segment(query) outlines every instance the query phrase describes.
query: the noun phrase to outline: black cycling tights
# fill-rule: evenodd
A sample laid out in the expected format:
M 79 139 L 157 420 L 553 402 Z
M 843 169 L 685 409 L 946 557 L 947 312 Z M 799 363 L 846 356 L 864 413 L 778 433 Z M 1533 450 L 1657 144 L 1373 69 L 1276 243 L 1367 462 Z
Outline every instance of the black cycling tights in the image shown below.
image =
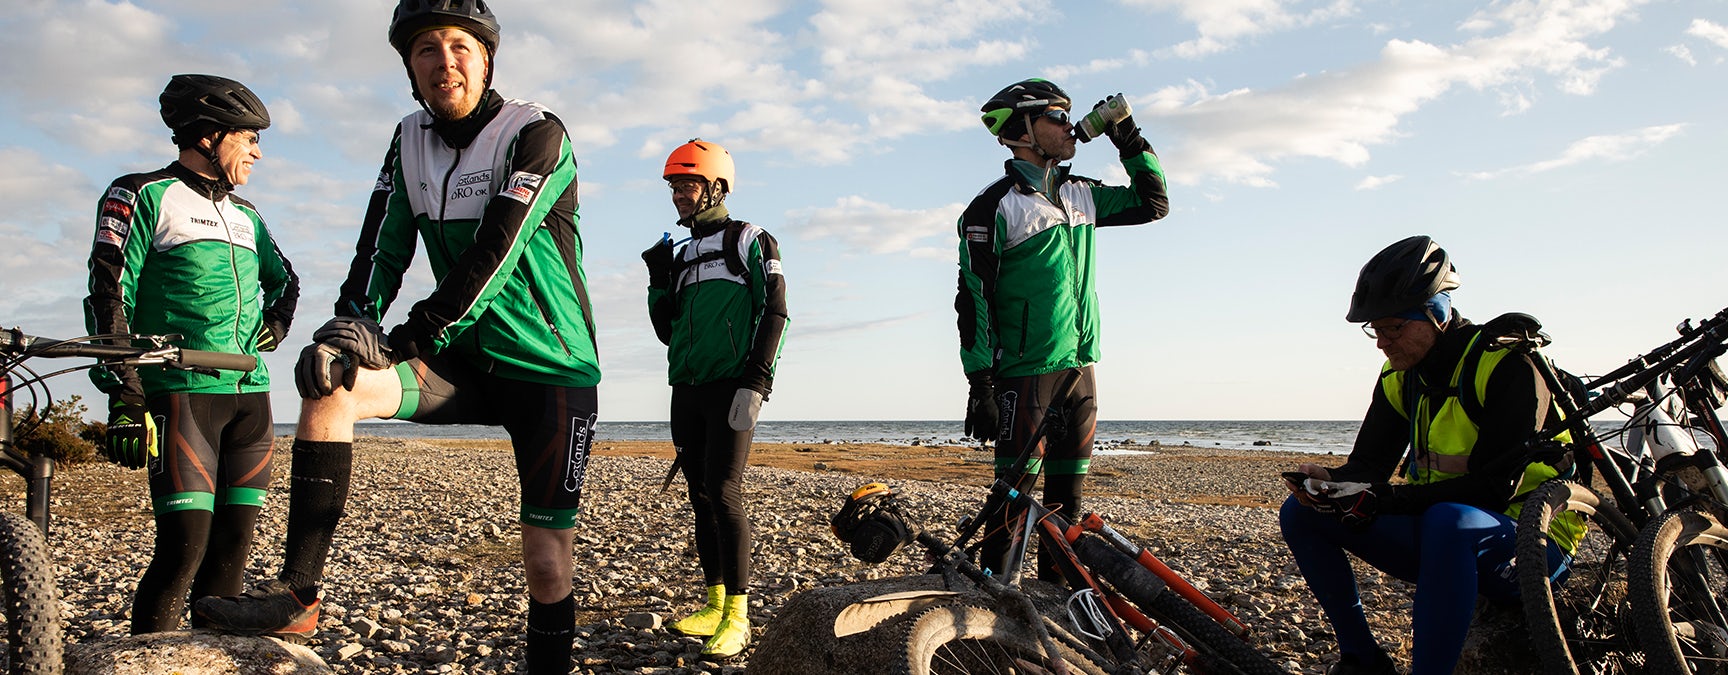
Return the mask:
M 671 408 L 671 431 L 688 487 L 688 496 L 694 512 L 696 543 L 706 585 L 724 584 L 729 595 L 746 594 L 750 575 L 752 540 L 751 527 L 741 492 L 753 431 L 733 431 L 726 417 L 738 387 L 729 380 L 701 385 L 679 385 L 674 387 Z
M 138 584 L 133 604 L 131 632 L 137 634 L 178 630 L 189 597 L 238 595 L 243 589 L 243 575 L 260 507 L 248 505 L 220 505 L 215 512 L 192 510 L 170 512 L 156 516 L 156 545 L 152 562 Z

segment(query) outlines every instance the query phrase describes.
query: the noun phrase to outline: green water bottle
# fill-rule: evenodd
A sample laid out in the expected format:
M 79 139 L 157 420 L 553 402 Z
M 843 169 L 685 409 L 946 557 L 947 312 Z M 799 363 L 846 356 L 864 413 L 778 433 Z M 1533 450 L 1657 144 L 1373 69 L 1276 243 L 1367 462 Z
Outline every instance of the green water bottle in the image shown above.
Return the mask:
M 1106 129 L 1131 115 L 1131 107 L 1120 92 L 1099 103 L 1076 124 L 1074 131 L 1076 139 L 1083 143 L 1104 135 Z

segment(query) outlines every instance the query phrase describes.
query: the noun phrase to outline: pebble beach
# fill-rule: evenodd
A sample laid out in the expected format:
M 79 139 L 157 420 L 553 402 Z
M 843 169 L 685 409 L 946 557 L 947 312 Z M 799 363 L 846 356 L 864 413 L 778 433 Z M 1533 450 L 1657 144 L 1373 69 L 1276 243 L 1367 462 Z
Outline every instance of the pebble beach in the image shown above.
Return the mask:
M 325 610 L 312 648 L 338 673 L 516 673 L 527 602 L 519 559 L 516 484 L 511 456 L 504 442 L 364 438 L 357 443 L 352 496 L 327 569 Z M 1085 503 L 1249 624 L 1268 657 L 1295 673 L 1320 673 L 1336 658 L 1332 638 L 1277 533 L 1276 508 L 1285 495 L 1277 474 L 1299 462 L 1342 463 L 1337 456 L 1151 445 L 1095 457 Z M 598 442 L 590 466 L 575 551 L 579 673 L 748 673 L 748 654 L 723 662 L 703 661 L 698 640 L 672 634 L 661 626 L 698 607 L 702 587 L 681 480 L 660 491 L 673 451 L 665 442 Z M 881 566 L 852 560 L 830 532 L 826 521 L 853 487 L 882 480 L 904 495 L 923 527 L 944 532 L 979 505 L 989 473 L 989 454 L 954 442 L 908 446 L 846 443 L 764 444 L 754 449 L 745 486 L 755 528 L 751 618 L 758 636 L 790 597 L 812 588 L 923 572 L 918 552 L 903 550 Z M 91 642 L 125 636 L 133 589 L 151 554 L 152 534 L 144 477 L 107 464 L 64 466 L 55 481 L 53 547 L 70 642 Z M 1409 586 L 1371 572 L 1361 575 L 1371 623 L 1407 665 Z M 254 548 L 250 576 L 262 579 L 278 570 L 287 507 L 288 441 L 284 436 L 276 445 L 275 479 Z

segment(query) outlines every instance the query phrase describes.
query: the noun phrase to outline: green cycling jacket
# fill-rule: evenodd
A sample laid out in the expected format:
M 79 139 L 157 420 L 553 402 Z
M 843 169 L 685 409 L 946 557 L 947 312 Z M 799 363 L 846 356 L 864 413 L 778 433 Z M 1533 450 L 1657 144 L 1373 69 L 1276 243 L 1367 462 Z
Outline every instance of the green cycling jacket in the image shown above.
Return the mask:
M 382 320 L 401 287 L 403 275 L 422 239 L 437 287 L 412 306 L 403 325 L 421 345 L 458 354 L 479 369 L 510 379 L 557 386 L 588 387 L 600 381 L 596 343 L 582 266 L 582 244 L 577 225 L 577 169 L 569 139 L 560 121 L 540 104 L 501 97 L 489 90 L 472 119 L 454 123 L 438 121 L 422 109 L 401 120 L 376 184 L 347 280 L 341 288 L 335 314 Z
M 759 226 L 731 219 L 725 207 L 719 204 L 690 218 L 692 239 L 676 253 L 669 287 L 650 286 L 648 296 L 649 313 L 659 339 L 668 346 L 668 379 L 670 384 L 702 384 L 736 377 L 742 386 L 766 395 L 771 391 L 774 370 L 788 323 L 784 281 L 777 241 Z
M 959 275 L 956 302 L 963 371 L 971 373 L 986 369 L 1001 377 L 1027 376 L 1086 366 L 1099 360 L 1099 314 L 1096 287 L 1096 227 L 1141 224 L 1164 217 L 1169 212 L 1164 173 L 1155 154 L 1149 149 L 1126 153 L 1121 162 L 1130 177 L 1130 187 L 1110 186 L 1092 179 L 1069 174 L 1066 165 L 1047 172 L 1017 158 L 1006 162 L 1006 175 L 983 190 L 971 201 L 959 220 Z
M 100 202 L 89 265 L 89 294 L 84 303 L 86 326 L 91 333 L 179 334 L 177 347 L 257 356 L 256 344 L 267 320 L 287 332 L 298 300 L 298 281 L 286 257 L 281 254 L 254 205 L 176 162 L 158 171 L 122 176 L 111 183 Z M 268 392 L 269 373 L 261 358 L 253 372 L 217 371 L 214 375 L 163 368 L 105 367 L 91 370 L 91 379 L 102 392 L 140 397 L 168 393 L 232 394 Z

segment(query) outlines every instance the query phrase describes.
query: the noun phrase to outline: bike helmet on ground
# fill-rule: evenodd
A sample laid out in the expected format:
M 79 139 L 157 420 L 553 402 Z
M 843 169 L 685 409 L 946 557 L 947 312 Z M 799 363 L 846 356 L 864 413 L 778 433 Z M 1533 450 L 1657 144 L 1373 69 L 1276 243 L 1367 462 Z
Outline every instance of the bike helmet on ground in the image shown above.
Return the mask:
M 500 32 L 498 22 L 484 0 L 402 0 L 394 11 L 389 29 L 389 42 L 406 59 L 409 43 L 414 37 L 425 30 L 450 26 L 462 28 L 473 34 L 483 42 L 491 53 L 497 51 Z
M 1365 322 L 1392 316 L 1421 306 L 1437 294 L 1459 287 L 1459 277 L 1445 250 L 1427 236 L 1418 235 L 1404 239 L 1385 248 L 1368 261 L 1361 270 L 1346 319 L 1351 322 Z
M 735 180 L 735 166 L 729 152 L 720 145 L 697 138 L 690 141 L 673 150 L 666 161 L 662 177 L 669 181 L 678 176 L 698 176 L 712 183 L 718 183 L 720 193 L 730 193 Z
M 174 75 L 159 98 L 161 116 L 166 125 L 177 134 L 202 123 L 221 129 L 267 129 L 271 122 L 268 112 L 261 99 L 244 85 L 234 80 L 212 75 L 192 74 Z
M 1072 107 L 1071 99 L 1060 87 L 1053 83 L 1039 78 L 1031 78 L 1008 86 L 991 97 L 980 109 L 983 114 L 981 118 L 988 131 L 999 138 L 1004 136 L 1004 132 L 1023 128 L 1009 123 L 1017 120 L 1024 121 L 1024 116 L 1044 111 L 1053 106 L 1068 110 Z M 1012 136 L 1016 138 L 1022 130 Z
M 870 563 L 881 563 L 901 547 L 913 539 L 913 534 L 907 526 L 899 502 L 887 485 L 880 483 L 869 483 L 855 490 L 831 520 L 831 528 L 836 537 L 848 545 L 853 556 L 862 561 Z

